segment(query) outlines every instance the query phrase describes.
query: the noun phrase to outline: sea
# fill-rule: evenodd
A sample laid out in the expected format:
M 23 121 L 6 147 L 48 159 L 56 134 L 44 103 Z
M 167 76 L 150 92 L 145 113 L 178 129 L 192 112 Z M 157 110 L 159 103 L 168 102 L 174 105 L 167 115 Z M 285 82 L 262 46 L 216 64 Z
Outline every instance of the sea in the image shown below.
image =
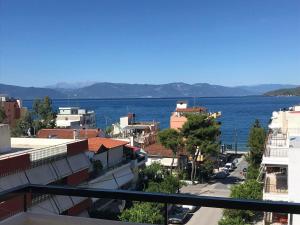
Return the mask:
M 238 151 L 248 151 L 247 144 L 249 129 L 257 118 L 266 129 L 267 128 L 273 111 L 277 111 L 280 109 L 287 108 L 300 103 L 300 97 L 278 97 L 256 96 L 248 96 L 246 97 L 217 97 L 181 98 L 148 98 L 114 99 L 53 99 L 53 107 L 55 111 L 59 107 L 74 106 L 84 108 L 90 110 L 94 110 L 96 113 L 97 126 L 102 129 L 118 121 L 120 117 L 132 113 L 136 113 L 136 121 L 159 121 L 161 129 L 168 128 L 171 114 L 175 109 L 177 100 L 187 100 L 190 106 L 202 106 L 207 108 L 211 112 L 216 112 L 220 111 L 222 115 L 219 119 L 221 123 L 221 138 L 222 144 L 234 146 L 237 141 Z M 23 105 L 31 110 L 33 100 L 24 100 Z

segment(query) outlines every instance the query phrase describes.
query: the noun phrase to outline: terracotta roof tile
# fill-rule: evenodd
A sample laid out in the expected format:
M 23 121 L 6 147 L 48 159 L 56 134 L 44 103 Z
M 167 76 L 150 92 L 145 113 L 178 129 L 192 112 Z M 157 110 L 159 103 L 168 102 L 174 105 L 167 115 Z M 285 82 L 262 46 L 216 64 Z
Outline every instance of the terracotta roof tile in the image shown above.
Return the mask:
M 68 139 L 73 139 L 74 131 L 74 129 L 42 129 L 37 133 L 37 137 L 40 138 L 49 138 Z M 101 129 L 80 129 L 79 132 L 78 139 L 83 139 L 95 137 L 103 136 L 103 133 Z
M 88 141 L 89 150 L 92 151 L 96 152 L 103 146 L 108 149 L 112 149 L 120 146 L 124 146 L 128 144 L 130 142 L 124 141 L 122 141 L 110 138 L 103 138 L 97 137 L 95 138 L 89 138 Z
M 173 157 L 173 154 L 171 149 L 168 149 L 163 146 L 162 145 L 158 143 L 154 143 L 154 144 L 147 146 L 144 150 L 149 154 L 147 155 L 152 156 L 169 157 Z M 178 154 L 186 155 L 185 151 L 182 151 Z

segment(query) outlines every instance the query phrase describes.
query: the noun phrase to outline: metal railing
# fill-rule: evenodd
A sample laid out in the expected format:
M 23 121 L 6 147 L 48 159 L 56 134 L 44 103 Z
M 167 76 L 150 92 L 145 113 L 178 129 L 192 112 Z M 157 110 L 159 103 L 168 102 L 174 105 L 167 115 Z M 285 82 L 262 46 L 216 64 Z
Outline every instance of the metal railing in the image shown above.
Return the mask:
M 290 149 L 286 148 L 274 148 L 267 146 L 264 152 L 264 156 L 267 157 L 288 157 L 288 150 Z
M 63 195 L 83 197 L 102 198 L 107 198 L 108 195 L 111 199 L 128 200 L 133 201 L 164 203 L 165 223 L 166 225 L 168 222 L 168 204 L 192 205 L 201 207 L 224 208 L 231 209 L 248 210 L 270 212 L 300 214 L 300 203 L 285 202 L 279 201 L 269 201 L 253 200 L 237 199 L 221 197 L 197 196 L 196 195 L 178 194 L 152 193 L 123 190 L 93 189 L 62 186 L 44 185 L 35 185 L 31 184 L 0 192 L 0 202 L 8 199 L 16 195 L 24 194 L 24 211 L 27 211 L 27 202 L 26 193 L 37 193 L 44 194 Z

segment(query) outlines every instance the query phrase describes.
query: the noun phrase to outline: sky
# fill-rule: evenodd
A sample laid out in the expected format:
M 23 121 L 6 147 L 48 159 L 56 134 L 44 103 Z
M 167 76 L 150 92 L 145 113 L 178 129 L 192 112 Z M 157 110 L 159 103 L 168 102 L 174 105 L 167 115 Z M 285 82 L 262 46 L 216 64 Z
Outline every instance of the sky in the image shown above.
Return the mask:
M 61 82 L 91 82 L 142 83 L 157 84 L 174 82 L 219 84 L 229 86 L 267 83 L 300 84 L 300 0 L 294 0 L 192 0 L 25 0 L 0 0 L 0 83 L 28 86 L 45 86 Z

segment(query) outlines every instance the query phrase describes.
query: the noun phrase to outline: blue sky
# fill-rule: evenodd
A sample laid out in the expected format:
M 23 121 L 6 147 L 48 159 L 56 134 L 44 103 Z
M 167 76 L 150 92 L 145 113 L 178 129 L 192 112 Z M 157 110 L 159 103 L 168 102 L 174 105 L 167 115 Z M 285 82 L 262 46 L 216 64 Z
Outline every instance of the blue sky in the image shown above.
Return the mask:
M 0 0 L 0 83 L 28 86 L 44 86 L 59 82 L 98 81 L 136 83 L 157 83 L 179 82 L 194 83 L 205 82 L 230 86 L 244 84 L 273 83 L 283 83 L 300 84 L 300 0 L 294 0 L 209 0 L 205 1 L 195 0 L 73 0 Z

